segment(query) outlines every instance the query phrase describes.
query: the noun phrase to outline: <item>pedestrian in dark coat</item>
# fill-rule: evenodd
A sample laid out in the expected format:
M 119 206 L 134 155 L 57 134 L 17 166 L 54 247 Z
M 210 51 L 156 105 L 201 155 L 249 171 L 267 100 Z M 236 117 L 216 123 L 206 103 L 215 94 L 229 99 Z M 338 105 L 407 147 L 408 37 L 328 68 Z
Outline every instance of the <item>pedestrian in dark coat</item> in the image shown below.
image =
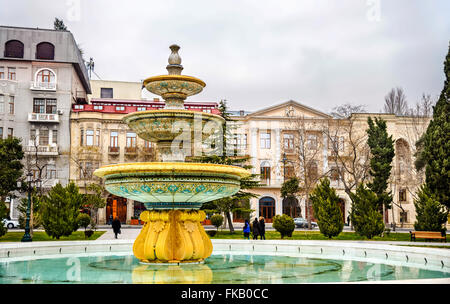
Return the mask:
M 252 224 L 253 232 L 252 230 L 253 234 L 253 239 L 256 240 L 258 239 L 259 231 L 259 225 L 258 218 L 255 218 L 255 219 Z
M 265 226 L 264 217 L 260 216 L 259 225 L 259 231 L 261 241 L 263 238 L 265 241 Z
M 121 233 L 120 227 L 121 229 L 121 224 L 120 220 L 116 217 L 112 222 L 112 226 L 115 236 L 116 240 L 117 239 L 117 235 Z

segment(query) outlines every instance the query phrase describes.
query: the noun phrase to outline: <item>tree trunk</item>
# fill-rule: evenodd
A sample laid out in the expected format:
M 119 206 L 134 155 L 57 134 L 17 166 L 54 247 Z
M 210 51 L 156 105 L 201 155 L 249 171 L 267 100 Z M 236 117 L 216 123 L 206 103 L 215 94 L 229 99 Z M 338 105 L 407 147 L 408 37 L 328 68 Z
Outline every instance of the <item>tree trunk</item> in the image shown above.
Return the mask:
M 234 233 L 234 229 L 231 218 L 230 213 L 231 212 L 226 212 L 227 221 L 229 226 L 230 232 L 233 233 Z

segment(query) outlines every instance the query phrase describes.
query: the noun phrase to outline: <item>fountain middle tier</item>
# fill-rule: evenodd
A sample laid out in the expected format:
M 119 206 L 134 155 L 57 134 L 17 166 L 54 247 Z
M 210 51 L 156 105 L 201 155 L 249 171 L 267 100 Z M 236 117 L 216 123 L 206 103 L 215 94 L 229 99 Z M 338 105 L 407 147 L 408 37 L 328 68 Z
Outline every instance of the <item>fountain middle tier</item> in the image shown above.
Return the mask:
M 143 202 L 148 210 L 155 209 L 199 209 L 203 203 L 233 195 L 239 191 L 240 185 L 240 179 L 249 175 L 248 171 L 240 167 L 225 165 L 205 163 L 156 162 L 130 163 L 104 166 L 93 172 L 96 176 L 104 178 L 106 190 L 115 195 L 138 201 Z

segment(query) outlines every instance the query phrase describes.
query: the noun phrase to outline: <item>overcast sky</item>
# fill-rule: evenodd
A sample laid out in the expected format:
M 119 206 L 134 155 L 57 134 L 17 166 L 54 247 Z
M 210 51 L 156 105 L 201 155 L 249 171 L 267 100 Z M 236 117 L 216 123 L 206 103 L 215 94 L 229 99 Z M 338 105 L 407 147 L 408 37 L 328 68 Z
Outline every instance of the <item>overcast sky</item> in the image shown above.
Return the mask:
M 180 54 L 184 68 L 183 74 L 197 77 L 207 82 L 203 93 L 187 99 L 191 101 L 216 101 L 226 99 L 231 109 L 253 111 L 291 99 L 325 112 L 342 103 L 365 104 L 369 112 L 379 112 L 383 107 L 384 97 L 392 87 L 403 87 L 410 104 L 414 104 L 425 93 L 438 97 L 444 84 L 443 62 L 448 50 L 450 35 L 450 1 L 414 0 L 320 0 L 302 1 L 298 0 L 258 1 L 169 0 L 159 1 L 47 0 L 0 0 L 0 25 L 53 28 L 54 17 L 62 18 L 84 52 L 86 59 L 94 57 L 95 71 L 103 80 L 141 81 L 146 77 L 165 74 L 170 45 L 175 43 L 181 46 Z

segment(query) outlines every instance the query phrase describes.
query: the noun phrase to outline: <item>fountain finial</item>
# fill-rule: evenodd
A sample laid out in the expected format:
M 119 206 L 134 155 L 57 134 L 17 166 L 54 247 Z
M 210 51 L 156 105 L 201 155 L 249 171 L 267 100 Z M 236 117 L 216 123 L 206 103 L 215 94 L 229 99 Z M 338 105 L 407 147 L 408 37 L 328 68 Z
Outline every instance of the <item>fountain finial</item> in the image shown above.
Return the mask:
M 181 58 L 178 53 L 178 51 L 180 48 L 180 46 L 174 44 L 169 47 L 170 48 L 172 52 L 170 55 L 168 60 L 169 64 L 166 68 L 168 71 L 170 76 L 171 75 L 181 75 L 181 71 L 183 70 L 183 66 L 181 64 Z

